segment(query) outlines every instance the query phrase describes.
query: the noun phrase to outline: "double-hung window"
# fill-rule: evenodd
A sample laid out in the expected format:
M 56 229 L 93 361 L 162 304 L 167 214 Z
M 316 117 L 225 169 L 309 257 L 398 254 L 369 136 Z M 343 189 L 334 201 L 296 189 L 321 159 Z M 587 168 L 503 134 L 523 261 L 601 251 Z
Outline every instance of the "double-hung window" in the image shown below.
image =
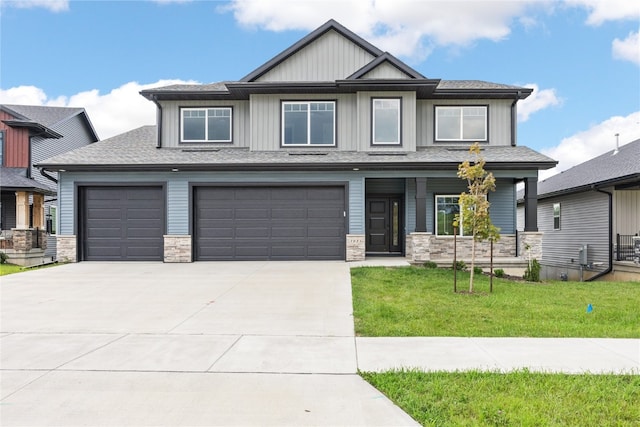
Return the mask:
M 232 141 L 232 107 L 215 107 L 211 108 L 181 108 L 181 142 L 196 142 L 225 142 L 227 143 Z
M 336 132 L 335 121 L 335 101 L 314 101 L 306 102 L 292 101 L 282 102 L 282 146 L 335 146 L 335 136 Z
M 436 123 L 435 128 L 435 137 L 436 141 L 472 141 L 474 142 L 487 141 L 487 106 L 435 106 Z
M 401 145 L 401 98 L 374 98 L 372 101 L 372 145 Z

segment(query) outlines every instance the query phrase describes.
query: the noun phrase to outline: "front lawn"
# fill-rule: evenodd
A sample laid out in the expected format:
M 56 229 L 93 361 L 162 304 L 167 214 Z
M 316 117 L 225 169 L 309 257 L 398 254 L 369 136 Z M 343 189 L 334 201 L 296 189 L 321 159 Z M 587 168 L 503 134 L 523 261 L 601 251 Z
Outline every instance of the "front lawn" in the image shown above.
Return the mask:
M 444 372 L 427 373 L 412 371 L 400 371 L 381 373 L 361 373 L 362 377 L 386 395 L 423 426 L 635 426 L 640 425 L 640 375 L 590 375 L 542 374 L 523 371 L 504 374 L 477 371 L 448 373 Z
M 476 275 L 475 294 L 453 293 L 453 271 L 445 269 L 366 267 L 351 269 L 356 334 L 360 336 L 447 336 L 470 337 L 591 337 L 640 338 L 638 302 L 640 298 L 640 282 L 555 282 L 533 283 L 494 279 L 494 292 L 489 294 L 489 277 Z M 468 290 L 468 273 L 458 273 L 458 290 Z M 587 313 L 589 303 L 594 310 Z
M 22 271 L 22 267 L 17 265 L 5 263 L 4 264 L 0 264 L 0 276 L 2 276 L 15 273 Z

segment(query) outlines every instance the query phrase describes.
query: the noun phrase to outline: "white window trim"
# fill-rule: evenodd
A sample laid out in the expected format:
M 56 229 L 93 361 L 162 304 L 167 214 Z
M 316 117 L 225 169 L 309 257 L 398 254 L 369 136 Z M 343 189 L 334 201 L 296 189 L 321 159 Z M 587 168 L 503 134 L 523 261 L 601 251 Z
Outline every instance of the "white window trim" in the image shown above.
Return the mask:
M 401 112 L 402 106 L 402 98 L 372 98 L 372 127 L 371 131 L 372 145 L 401 145 L 401 133 L 402 125 L 401 120 L 402 116 Z M 376 137 L 375 133 L 376 125 L 376 102 L 387 102 L 389 101 L 397 101 L 397 118 L 398 128 L 396 141 L 386 142 L 376 142 Z
M 434 217 L 435 221 L 434 228 L 434 233 L 436 236 L 449 237 L 453 237 L 453 235 L 439 234 L 438 229 L 438 198 L 457 198 L 459 203 L 460 194 L 435 194 L 434 213 Z M 462 236 L 462 222 L 461 220 L 458 229 L 458 236 Z M 461 218 L 462 220 L 462 212 L 460 212 Z
M 283 101 L 281 104 L 281 147 L 332 147 L 336 146 L 336 102 L 332 100 L 317 100 L 315 101 Z M 311 144 L 311 104 L 320 104 L 320 103 L 324 104 L 328 103 L 333 104 L 333 112 L 332 110 L 333 122 L 332 136 L 333 144 Z M 285 105 L 292 105 L 290 104 L 306 105 L 308 106 L 307 111 L 307 143 L 303 144 L 285 144 Z
M 552 225 L 554 231 L 561 230 L 561 203 L 553 203 L 552 210 L 552 215 L 553 221 Z M 555 208 L 557 204 L 558 210 L 558 215 L 556 216 L 556 210 Z M 558 225 L 556 228 L 556 217 L 558 218 Z
M 233 136 L 233 108 L 230 106 L 220 106 L 216 107 L 188 107 L 180 108 L 180 143 L 228 143 L 232 142 Z M 208 116 L 208 110 L 229 110 L 229 139 L 223 140 L 208 140 L 208 126 L 207 122 Z M 201 140 L 189 140 L 184 138 L 184 111 L 201 111 L 205 110 L 205 139 Z
M 453 106 L 448 106 L 440 105 L 435 107 L 434 113 L 435 117 L 434 140 L 437 142 L 464 142 L 477 141 L 486 142 L 488 139 L 488 107 L 485 105 L 475 105 Z M 485 110 L 484 133 L 484 138 L 480 138 L 464 139 L 462 138 L 464 126 L 464 114 L 461 114 L 465 108 L 482 108 Z M 449 139 L 445 138 L 438 138 L 438 131 L 439 127 L 438 112 L 439 109 L 459 109 L 461 113 L 460 122 L 460 138 L 453 138 Z

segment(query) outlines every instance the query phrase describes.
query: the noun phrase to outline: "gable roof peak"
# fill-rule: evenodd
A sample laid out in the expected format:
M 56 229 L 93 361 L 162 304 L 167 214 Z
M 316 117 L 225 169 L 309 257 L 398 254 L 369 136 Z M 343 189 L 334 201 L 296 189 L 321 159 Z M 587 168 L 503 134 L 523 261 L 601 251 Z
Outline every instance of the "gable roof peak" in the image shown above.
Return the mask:
M 387 62 L 408 76 L 415 79 L 426 79 L 426 77 L 417 71 L 398 59 L 388 52 L 385 51 L 370 62 L 347 78 L 348 80 L 361 78 L 374 69 L 383 63 Z
M 375 57 L 381 56 L 384 52 L 333 19 L 331 19 L 276 56 L 241 79 L 241 82 L 252 82 L 259 78 L 278 65 L 331 30 L 335 31 Z

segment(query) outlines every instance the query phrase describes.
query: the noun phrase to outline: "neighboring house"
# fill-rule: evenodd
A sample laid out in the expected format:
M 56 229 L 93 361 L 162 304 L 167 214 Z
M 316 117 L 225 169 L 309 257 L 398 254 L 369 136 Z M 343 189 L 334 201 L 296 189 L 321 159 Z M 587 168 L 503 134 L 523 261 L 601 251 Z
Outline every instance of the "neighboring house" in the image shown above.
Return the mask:
M 497 178 L 497 190 L 489 196 L 493 221 L 503 232 L 495 254 L 506 259 L 517 257 L 519 243 L 539 247 L 540 239 L 536 223 L 536 185 L 539 170 L 554 167 L 556 161 L 516 143 L 516 103 L 530 95 L 532 89 L 480 81 L 449 81 L 428 78 L 331 20 L 239 81 L 197 85 L 174 85 L 140 92 L 157 106 L 157 125 L 142 127 L 87 147 L 43 161 L 39 167 L 60 173 L 60 233 L 58 237 L 58 257 L 70 260 L 163 260 L 168 263 L 207 260 L 361 260 L 367 255 L 407 256 L 412 262 L 453 259 L 452 217 L 458 210 L 458 195 L 466 189 L 466 183 L 457 177 L 458 164 L 469 157 L 468 148 L 473 142 L 480 141 L 487 166 Z M 528 190 L 527 229 L 516 242 L 516 182 L 524 182 Z M 469 237 L 459 238 L 457 246 L 468 253 Z
M 56 181 L 57 174 L 53 172 L 47 178 L 32 166 L 44 159 L 99 141 L 95 131 L 84 109 L 76 108 L 17 105 L 0 104 L 0 148 L 1 170 L 0 229 L 2 233 L 1 248 L 17 263 L 30 263 L 41 262 L 42 257 L 55 257 L 56 249 L 57 186 Z M 24 242 L 24 235 L 28 235 L 29 242 Z M 21 244 L 26 244 L 30 248 L 22 249 Z M 18 246 L 13 245 L 18 240 Z
M 606 275 L 615 280 L 640 280 L 640 253 L 634 251 L 634 237 L 640 235 L 640 140 L 636 140 L 619 148 L 580 164 L 538 183 L 538 224 L 543 235 L 542 278 L 550 279 L 592 280 Z

